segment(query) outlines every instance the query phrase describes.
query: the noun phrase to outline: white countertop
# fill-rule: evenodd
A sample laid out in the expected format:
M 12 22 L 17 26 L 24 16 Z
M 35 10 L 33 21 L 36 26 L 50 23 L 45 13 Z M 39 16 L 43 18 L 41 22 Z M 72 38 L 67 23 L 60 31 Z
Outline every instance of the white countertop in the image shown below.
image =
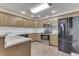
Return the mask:
M 0 37 L 5 37 L 6 35 L 6 33 L 0 33 Z
M 4 43 L 5 47 L 4 45 L 5 48 L 13 46 L 27 41 L 31 40 L 31 38 L 28 38 L 19 36 L 15 36 L 13 37 L 5 38 L 5 45 Z

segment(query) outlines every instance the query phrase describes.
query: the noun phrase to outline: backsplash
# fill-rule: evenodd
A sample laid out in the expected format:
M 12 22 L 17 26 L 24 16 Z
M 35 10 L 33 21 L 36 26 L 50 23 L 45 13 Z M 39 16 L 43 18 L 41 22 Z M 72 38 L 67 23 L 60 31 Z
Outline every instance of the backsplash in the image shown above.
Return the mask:
M 23 34 L 34 33 L 44 33 L 44 28 L 27 28 L 15 27 L 0 27 L 0 35 L 8 32 L 19 34 Z M 57 30 L 53 30 L 52 34 L 54 31 L 57 32 Z
M 44 28 L 27 28 L 15 27 L 0 27 L 0 34 L 2 34 L 8 32 L 19 34 L 24 33 L 22 34 L 26 33 L 24 34 L 33 33 L 39 33 L 44 32 Z

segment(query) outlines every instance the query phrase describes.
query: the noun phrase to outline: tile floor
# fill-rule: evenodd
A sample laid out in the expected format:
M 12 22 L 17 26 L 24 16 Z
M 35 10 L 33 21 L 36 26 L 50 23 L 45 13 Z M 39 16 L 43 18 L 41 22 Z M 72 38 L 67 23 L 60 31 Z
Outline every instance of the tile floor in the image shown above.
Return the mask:
M 34 56 L 68 56 L 70 55 L 63 52 L 59 51 L 57 47 L 46 45 L 39 42 L 33 42 L 31 46 L 31 55 Z
M 49 45 L 49 40 L 41 40 L 40 42 L 44 44 Z

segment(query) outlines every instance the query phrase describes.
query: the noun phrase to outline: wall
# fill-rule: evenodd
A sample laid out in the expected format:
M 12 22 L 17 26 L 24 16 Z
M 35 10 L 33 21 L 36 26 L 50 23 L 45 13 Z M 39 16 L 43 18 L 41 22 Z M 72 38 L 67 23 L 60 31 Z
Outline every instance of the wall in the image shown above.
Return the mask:
M 72 45 L 75 50 L 75 52 L 76 50 L 78 54 L 79 52 L 79 16 L 77 17 L 75 17 L 73 21 L 73 27 L 72 31 L 73 37 Z

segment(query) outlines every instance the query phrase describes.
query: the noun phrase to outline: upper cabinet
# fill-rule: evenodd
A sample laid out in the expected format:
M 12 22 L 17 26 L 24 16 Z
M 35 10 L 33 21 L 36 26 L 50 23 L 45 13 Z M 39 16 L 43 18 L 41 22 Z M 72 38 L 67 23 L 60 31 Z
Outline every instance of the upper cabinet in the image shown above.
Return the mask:
M 33 20 L 30 20 L 29 26 L 30 25 L 29 27 L 34 28 L 35 26 L 35 24 Z
M 51 21 L 51 25 L 54 26 L 58 26 L 58 21 L 59 20 L 55 19 Z
M 28 20 L 24 19 L 24 27 L 28 27 Z
M 9 23 L 10 19 L 10 15 L 2 12 L 0 12 L 0 26 L 9 26 L 10 22 Z
M 17 27 L 18 25 L 18 21 L 17 17 L 16 17 L 12 15 L 10 15 L 10 26 Z
M 53 26 L 58 26 L 58 19 L 57 18 L 53 18 L 55 19 L 51 19 L 49 22 L 49 20 L 45 20 L 35 21 L 35 27 L 38 28 L 42 28 L 44 24 L 50 23 L 52 27 Z
M 43 26 L 43 21 L 34 21 L 35 27 L 38 28 L 42 28 Z
M 30 20 L 20 17 L 6 13 L 2 12 L 0 12 L 0 26 L 6 26 L 19 27 L 24 27 L 33 28 L 35 24 L 34 25 L 34 21 Z
M 0 12 L 0 26 L 10 26 L 17 27 L 21 27 L 34 28 L 42 28 L 44 24 L 48 24 L 46 23 L 50 22 L 52 26 L 58 26 L 58 18 L 52 18 L 49 20 L 50 19 L 46 20 L 30 20 L 20 17 L 10 14 L 2 12 Z
M 19 17 L 17 17 L 16 22 L 17 22 L 17 26 L 20 27 L 24 27 L 24 19 Z
M 34 26 L 34 21 L 30 20 L 24 19 L 24 27 L 33 28 Z

